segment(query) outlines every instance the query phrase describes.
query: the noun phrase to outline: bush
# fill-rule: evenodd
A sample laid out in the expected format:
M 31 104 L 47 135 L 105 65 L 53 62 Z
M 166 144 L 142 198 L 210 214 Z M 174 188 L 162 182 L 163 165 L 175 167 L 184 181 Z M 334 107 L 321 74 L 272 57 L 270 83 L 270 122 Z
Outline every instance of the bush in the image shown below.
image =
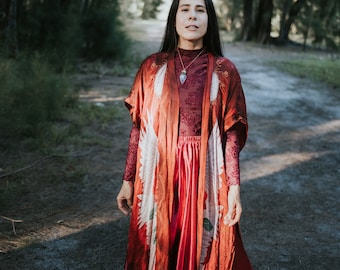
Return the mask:
M 340 76 L 339 78 L 340 70 L 340 60 L 336 57 L 325 57 L 307 56 L 296 59 L 272 62 L 273 65 L 284 71 L 300 77 L 307 78 L 320 82 L 326 83 L 330 86 L 335 89 L 340 89 Z
M 60 1 L 46 1 L 42 2 L 32 1 L 30 8 L 26 8 L 25 5 L 19 5 L 18 12 L 18 35 L 19 49 L 22 51 L 29 51 L 33 52 L 46 53 L 45 56 L 49 56 L 49 61 L 57 68 L 62 69 L 64 65 L 76 57 L 82 45 L 82 39 L 80 25 L 80 12 L 75 9 L 74 5 L 64 6 L 57 3 Z
M 79 56 L 84 56 L 93 59 L 102 58 L 116 60 L 123 63 L 130 42 L 125 34 L 121 29 L 121 24 L 118 19 L 119 13 L 117 0 L 86 1 L 87 7 L 82 7 L 78 1 L 44 1 L 34 0 L 17 2 L 18 12 L 17 21 L 19 53 L 15 59 L 8 59 L 4 52 L 0 60 L 0 139 L 7 138 L 31 137 L 40 139 L 53 133 L 52 123 L 61 118 L 66 107 L 70 104 L 72 95 L 70 81 L 64 72 L 71 73 Z
M 124 58 L 126 50 L 130 42 L 121 27 L 122 25 L 119 19 L 119 10 L 117 1 L 106 1 L 90 4 L 91 5 L 82 11 L 79 4 L 75 2 L 63 3 L 60 1 L 32 1 L 29 6 L 22 4 L 18 6 L 18 34 L 19 46 L 21 50 L 26 50 L 42 52 L 47 52 L 51 58 L 49 61 L 58 67 L 63 66 L 65 61 L 71 61 L 80 56 L 84 56 L 92 59 L 101 58 L 109 58 L 115 60 L 119 60 Z
M 49 128 L 51 121 L 61 118 L 64 110 L 71 102 L 70 87 L 67 77 L 63 74 L 57 74 L 45 60 L 38 54 L 22 57 L 20 61 L 8 60 L 2 60 L 0 64 L 0 125 L 2 127 L 1 137 L 9 137 L 16 138 L 24 136 L 33 137 L 38 137 L 45 132 Z
M 126 54 L 129 45 L 129 41 L 126 35 L 121 29 L 121 23 L 117 20 L 118 12 L 114 9 L 93 9 L 84 14 L 82 21 L 82 27 L 84 42 L 84 46 L 82 51 L 84 56 L 91 59 L 98 58 L 123 59 Z

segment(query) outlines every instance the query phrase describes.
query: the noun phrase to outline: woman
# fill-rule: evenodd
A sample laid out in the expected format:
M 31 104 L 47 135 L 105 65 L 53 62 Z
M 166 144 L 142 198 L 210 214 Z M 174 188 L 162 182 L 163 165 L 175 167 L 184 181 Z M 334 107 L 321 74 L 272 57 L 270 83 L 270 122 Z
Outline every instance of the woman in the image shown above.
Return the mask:
M 133 124 L 122 187 L 117 197 L 118 208 L 124 213 L 131 215 L 127 255 L 125 269 L 175 269 L 179 270 L 214 269 L 236 269 L 243 270 L 252 269 L 243 247 L 238 228 L 238 224 L 241 215 L 239 153 L 245 143 L 247 131 L 246 105 L 239 75 L 235 66 L 227 59 L 222 57 L 216 14 L 211 0 L 176 0 L 171 5 L 161 50 L 145 59 L 137 74 L 131 91 L 125 102 L 130 112 Z

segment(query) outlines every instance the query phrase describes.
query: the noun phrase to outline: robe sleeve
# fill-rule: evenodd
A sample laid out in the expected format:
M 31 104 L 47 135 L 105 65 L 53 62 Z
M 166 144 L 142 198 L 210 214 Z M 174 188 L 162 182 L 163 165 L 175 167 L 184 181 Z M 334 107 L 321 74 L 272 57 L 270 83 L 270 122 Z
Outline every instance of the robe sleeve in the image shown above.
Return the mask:
M 125 100 L 125 105 L 129 111 L 133 125 L 134 125 L 139 128 L 140 128 L 140 122 L 143 103 L 144 94 L 143 93 L 143 75 L 144 71 L 143 64 L 142 64 L 137 73 L 133 84 L 131 90 L 129 94 Z
M 247 116 L 245 96 L 243 90 L 241 83 L 241 79 L 239 74 L 235 66 L 232 63 L 228 72 L 229 74 L 229 86 L 227 100 L 226 111 L 224 117 L 224 132 L 228 131 L 231 128 L 237 124 L 237 132 L 240 151 L 244 146 L 247 138 L 248 128 Z
M 134 82 L 132 86 L 129 94 L 125 100 L 125 105 L 129 111 L 131 117 L 132 123 L 132 128 L 130 132 L 130 136 L 128 149 L 123 177 L 123 180 L 128 181 L 134 181 L 136 172 L 136 167 L 139 137 L 142 107 L 143 103 L 143 76 L 144 70 L 143 72 L 144 67 L 143 62 L 138 71 L 135 77 Z

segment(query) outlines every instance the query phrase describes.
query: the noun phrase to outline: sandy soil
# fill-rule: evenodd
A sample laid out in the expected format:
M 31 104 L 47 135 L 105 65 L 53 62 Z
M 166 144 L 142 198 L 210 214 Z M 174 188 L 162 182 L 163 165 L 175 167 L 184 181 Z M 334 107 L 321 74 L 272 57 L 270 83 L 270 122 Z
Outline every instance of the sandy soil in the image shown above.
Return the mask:
M 240 72 L 247 101 L 249 120 L 249 139 L 241 155 L 243 212 L 241 227 L 245 247 L 256 270 L 275 269 L 340 269 L 340 206 L 339 202 L 340 158 L 340 93 L 326 85 L 281 73 L 266 63 L 271 60 L 278 60 L 290 57 L 305 57 L 298 51 L 246 44 L 225 42 L 225 55 L 235 63 Z M 0 179 L 0 188 L 9 187 L 12 180 L 22 191 L 15 202 L 8 203 L 0 212 L 0 216 L 18 219 L 14 223 L 0 218 L 0 270 L 101 269 L 122 269 L 127 239 L 128 218 L 119 213 L 116 207 L 115 198 L 120 186 L 130 127 L 129 116 L 122 103 L 122 89 L 127 89 L 131 86 L 134 74 L 123 77 L 113 77 L 109 70 L 98 76 L 86 71 L 82 78 L 91 89 L 81 97 L 88 102 L 100 102 L 101 106 L 116 106 L 121 116 L 104 128 L 96 126 L 86 127 L 85 132 L 95 132 L 108 146 L 92 146 L 78 150 L 76 157 L 60 159 L 51 157 L 33 168 L 15 176 Z M 136 48 L 144 55 L 158 50 L 165 22 L 139 22 L 128 26 L 131 35 L 138 42 Z M 3 152 L 0 157 L 4 169 L 12 159 L 20 159 L 24 164 L 39 157 L 29 154 L 22 156 Z M 73 181 L 72 170 L 79 166 L 83 167 L 82 181 Z M 48 175 L 52 168 L 58 168 L 58 173 Z M 229 40 L 226 34 L 223 40 Z

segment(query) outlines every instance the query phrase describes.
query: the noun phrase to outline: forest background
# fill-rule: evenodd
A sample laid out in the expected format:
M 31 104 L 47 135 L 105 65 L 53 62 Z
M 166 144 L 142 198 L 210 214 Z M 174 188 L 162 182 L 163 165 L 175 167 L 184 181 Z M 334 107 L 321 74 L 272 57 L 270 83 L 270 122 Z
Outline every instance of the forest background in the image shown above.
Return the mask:
M 39 219 L 42 211 L 45 217 L 69 207 L 62 197 L 52 202 L 45 196 L 59 189 L 68 194 L 79 194 L 78 187 L 86 182 L 87 168 L 77 163 L 76 159 L 94 153 L 100 149 L 112 147 L 113 142 L 93 132 L 98 131 L 105 133 L 113 121 L 120 121 L 122 113 L 119 106 L 104 106 L 99 102 L 83 102 L 82 96 L 89 88 L 91 81 L 103 77 L 109 72 L 112 76 L 124 78 L 127 74 L 134 74 L 145 55 L 137 51 L 126 26 L 130 22 L 136 20 L 156 20 L 165 22 L 167 11 L 171 1 L 153 0 L 129 0 L 125 1 L 111 0 L 0 0 L 0 241 L 0 255 L 33 244 L 37 238 L 31 234 L 34 228 L 22 219 Z M 215 0 L 215 5 L 219 20 L 221 33 L 227 33 L 229 41 L 270 50 L 285 50 L 289 53 L 300 53 L 305 57 L 297 59 L 287 57 L 270 63 L 279 69 L 329 85 L 334 91 L 338 91 L 340 84 L 339 50 L 340 46 L 340 1 L 334 0 Z M 43 162 L 53 162 L 43 174 L 37 169 Z M 119 90 L 122 97 L 130 90 L 124 86 Z M 27 238 L 15 238 L 19 234 L 26 234 Z M 37 216 L 24 216 L 25 211 L 30 214 Z M 60 219 L 57 224 L 63 224 L 64 220 Z M 91 149 L 88 153 L 81 149 Z M 18 208 L 21 212 L 18 218 Z
M 119 73 L 132 68 L 141 61 L 128 49 L 131 43 L 124 29 L 124 20 L 139 17 L 145 20 L 156 18 L 166 20 L 166 14 L 160 14 L 159 9 L 164 5 L 168 5 L 172 1 L 150 0 L 145 1 L 133 0 L 124 1 L 110 0 L 90 0 L 74 1 L 60 0 L 54 1 L 32 0 L 0 0 L 0 44 L 1 48 L 0 79 L 0 113 L 1 139 L 19 139 L 26 138 L 42 139 L 52 132 L 52 123 L 61 120 L 65 115 L 65 110 L 75 108 L 77 85 L 73 85 L 70 76 L 76 71 L 76 66 L 79 61 L 94 61 L 111 62 Z M 338 51 L 340 35 L 339 11 L 340 2 L 336 0 L 287 0 L 283 1 L 273 0 L 250 0 L 238 1 L 215 1 L 216 9 L 219 17 L 221 30 L 226 30 L 233 35 L 235 40 L 280 46 L 285 46 L 294 44 L 304 50 L 317 49 L 321 50 Z M 11 146 L 5 141 L 2 146 Z M 46 144 L 39 142 L 36 147 Z M 326 58 L 325 65 L 330 64 Z

